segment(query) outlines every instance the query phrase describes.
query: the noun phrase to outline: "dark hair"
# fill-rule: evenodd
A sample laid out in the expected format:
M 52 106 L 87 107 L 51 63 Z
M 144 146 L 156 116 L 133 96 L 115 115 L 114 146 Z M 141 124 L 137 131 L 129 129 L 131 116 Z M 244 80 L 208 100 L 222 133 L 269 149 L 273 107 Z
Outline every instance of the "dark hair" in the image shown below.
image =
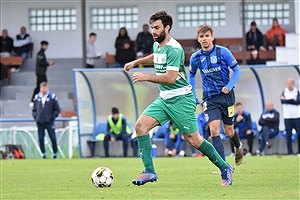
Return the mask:
M 162 21 L 162 23 L 164 26 L 165 27 L 169 25 L 170 27 L 169 31 L 170 31 L 172 27 L 173 21 L 172 17 L 169 15 L 168 15 L 166 11 L 160 11 L 156 13 L 151 16 L 149 22 L 150 24 L 155 21 L 160 20 Z
M 250 25 L 252 26 L 256 26 L 256 22 L 254 21 L 252 21 Z
M 112 109 L 112 114 L 119 114 L 119 112 L 118 108 L 114 107 Z
M 236 102 L 235 106 L 237 107 L 238 106 L 242 106 L 242 103 L 240 102 Z
M 41 41 L 41 45 L 48 45 L 49 43 L 48 42 L 44 40 L 45 41 Z
M 272 19 L 272 21 L 276 21 L 278 24 L 278 19 L 276 17 Z
M 93 36 L 97 36 L 97 34 L 93 32 L 92 31 L 89 35 L 89 37 Z
M 119 30 L 119 32 L 118 37 L 128 37 L 128 33 L 126 28 L 125 27 L 121 27 Z M 126 31 L 125 32 L 124 36 L 120 36 L 122 35 L 120 33 L 122 29 Z

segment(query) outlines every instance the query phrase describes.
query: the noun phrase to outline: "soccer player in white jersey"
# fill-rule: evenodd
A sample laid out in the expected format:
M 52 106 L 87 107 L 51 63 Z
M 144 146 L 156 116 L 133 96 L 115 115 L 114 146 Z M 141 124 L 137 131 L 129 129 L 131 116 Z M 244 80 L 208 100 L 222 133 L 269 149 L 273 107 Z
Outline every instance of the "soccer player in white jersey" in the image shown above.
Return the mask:
M 176 127 L 182 132 L 185 139 L 189 144 L 199 150 L 208 157 L 211 162 L 221 170 L 222 186 L 228 186 L 232 184 L 232 175 L 234 168 L 223 160 L 214 147 L 207 141 L 201 137 L 199 133 L 195 115 L 196 105 L 191 88 L 187 81 L 184 63 L 184 52 L 182 46 L 174 39 L 169 35 L 173 22 L 172 17 L 164 11 L 160 11 L 151 16 L 149 22 L 151 26 L 153 37 L 155 41 L 153 45 L 153 54 L 146 57 L 135 60 L 125 65 L 123 70 L 128 71 L 135 66 L 142 64 L 154 64 L 156 74 L 155 76 L 144 74 L 139 72 L 135 72 L 132 77 L 134 83 L 147 81 L 158 84 L 160 91 L 159 97 L 145 109 L 135 124 L 135 129 L 137 136 L 141 158 L 144 166 L 144 170 L 139 177 L 131 181 L 135 185 L 142 185 L 148 182 L 155 182 L 158 178 L 154 168 L 152 156 L 152 147 L 150 138 L 148 132 L 154 127 L 158 125 L 162 125 L 171 120 Z

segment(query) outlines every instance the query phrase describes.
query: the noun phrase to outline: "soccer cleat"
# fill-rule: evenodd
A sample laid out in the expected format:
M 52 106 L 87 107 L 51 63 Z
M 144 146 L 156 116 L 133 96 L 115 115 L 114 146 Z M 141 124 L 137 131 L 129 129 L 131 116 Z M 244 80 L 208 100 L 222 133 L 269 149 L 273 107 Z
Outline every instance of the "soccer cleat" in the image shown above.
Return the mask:
M 240 165 L 242 163 L 243 157 L 243 153 L 242 144 L 240 141 L 240 145 L 239 148 L 234 148 L 235 150 L 235 163 L 236 165 Z
M 270 149 L 272 146 L 268 140 L 266 143 L 267 148 Z
M 229 167 L 223 170 L 221 170 L 222 184 L 221 182 L 222 186 L 227 186 L 232 185 L 232 174 L 233 174 L 235 169 L 234 168 L 234 167 L 229 164 L 228 163 Z
M 259 150 L 256 150 L 256 154 L 257 156 L 261 156 L 262 154 L 263 153 Z
M 132 181 L 133 184 L 138 186 L 143 185 L 148 182 L 153 182 L 158 180 L 158 177 L 156 173 L 154 172 L 143 171 L 141 174 L 142 174 L 141 176 L 137 178 Z

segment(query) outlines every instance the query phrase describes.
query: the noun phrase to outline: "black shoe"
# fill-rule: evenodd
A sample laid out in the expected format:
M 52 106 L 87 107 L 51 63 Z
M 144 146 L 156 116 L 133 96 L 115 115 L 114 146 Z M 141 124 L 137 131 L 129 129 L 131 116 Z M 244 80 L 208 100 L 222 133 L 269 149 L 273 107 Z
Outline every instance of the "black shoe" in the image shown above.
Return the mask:
M 270 143 L 270 142 L 269 143 L 267 140 L 266 145 L 269 150 L 272 146 Z

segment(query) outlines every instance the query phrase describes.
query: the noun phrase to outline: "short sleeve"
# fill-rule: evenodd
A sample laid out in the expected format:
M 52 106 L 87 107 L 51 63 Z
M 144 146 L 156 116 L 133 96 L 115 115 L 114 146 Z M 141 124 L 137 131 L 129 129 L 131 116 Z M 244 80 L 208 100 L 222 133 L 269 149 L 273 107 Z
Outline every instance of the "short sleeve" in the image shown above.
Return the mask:
M 167 59 L 167 70 L 179 71 L 180 63 L 182 55 L 182 50 L 181 50 L 177 48 L 173 48 L 168 52 Z

